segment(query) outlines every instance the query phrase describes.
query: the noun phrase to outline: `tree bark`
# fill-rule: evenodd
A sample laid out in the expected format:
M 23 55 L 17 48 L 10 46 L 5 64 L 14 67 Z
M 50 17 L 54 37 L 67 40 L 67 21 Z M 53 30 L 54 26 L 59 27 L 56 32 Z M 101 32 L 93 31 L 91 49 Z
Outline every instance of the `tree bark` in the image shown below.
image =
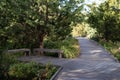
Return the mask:
M 39 35 L 39 47 L 42 48 L 44 47 L 44 43 L 43 42 L 44 36 L 43 35 Z
M 44 48 L 44 44 L 43 39 L 44 41 L 44 35 L 39 35 L 39 48 L 42 49 Z M 43 51 L 41 51 L 40 54 L 43 55 Z

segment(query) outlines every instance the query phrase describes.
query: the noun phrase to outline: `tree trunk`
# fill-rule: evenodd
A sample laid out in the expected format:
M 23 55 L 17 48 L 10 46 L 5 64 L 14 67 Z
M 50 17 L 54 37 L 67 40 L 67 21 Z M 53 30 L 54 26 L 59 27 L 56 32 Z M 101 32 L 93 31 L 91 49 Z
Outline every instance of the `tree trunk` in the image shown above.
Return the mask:
M 43 44 L 44 36 L 45 35 L 39 35 L 39 45 L 40 49 L 43 49 L 44 47 L 44 42 Z M 40 54 L 43 55 L 43 51 L 41 51 Z
M 43 40 L 44 37 L 40 35 L 39 38 L 39 47 L 42 48 L 44 47 Z
M 108 38 L 109 34 L 107 25 L 105 23 L 105 30 L 104 34 L 105 36 L 105 40 L 108 41 Z

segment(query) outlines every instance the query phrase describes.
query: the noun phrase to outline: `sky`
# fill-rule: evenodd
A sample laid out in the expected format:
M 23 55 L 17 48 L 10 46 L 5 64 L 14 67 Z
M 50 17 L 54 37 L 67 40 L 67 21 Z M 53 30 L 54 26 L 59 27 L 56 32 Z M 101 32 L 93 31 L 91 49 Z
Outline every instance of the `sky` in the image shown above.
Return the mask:
M 85 3 L 89 4 L 93 4 L 91 3 L 96 2 L 99 6 L 100 3 L 104 1 L 105 0 L 85 0 Z
M 103 2 L 105 1 L 103 0 L 85 0 L 85 4 L 90 4 L 94 3 L 94 2 L 98 5 Z M 86 5 L 84 8 L 88 11 L 89 9 Z

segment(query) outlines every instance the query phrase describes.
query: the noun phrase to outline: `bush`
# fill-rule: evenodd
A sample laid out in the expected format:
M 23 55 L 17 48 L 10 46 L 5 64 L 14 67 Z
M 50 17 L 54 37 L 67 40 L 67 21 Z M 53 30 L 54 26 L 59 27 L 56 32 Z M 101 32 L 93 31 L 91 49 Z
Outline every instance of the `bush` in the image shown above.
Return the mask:
M 19 62 L 19 61 L 16 60 L 15 56 L 8 54 L 4 53 L 0 53 L 0 79 L 4 80 L 8 80 L 9 79 L 8 74 L 8 70 L 11 64 L 15 64 Z
M 39 76 L 37 75 L 37 74 L 46 72 L 48 74 L 45 76 L 45 80 L 47 77 L 47 79 L 51 78 L 51 77 L 57 70 L 57 68 L 49 64 L 47 65 L 46 66 L 41 64 L 42 65 L 35 63 L 31 62 L 29 63 L 25 63 L 21 62 L 16 59 L 16 55 L 11 54 L 1 53 L 0 56 L 0 80 L 38 80 L 39 77 L 40 75 L 40 80 L 41 79 L 43 74 L 39 75 Z
M 22 63 L 14 64 L 10 66 L 8 74 L 13 77 L 20 79 L 24 78 L 23 79 L 29 78 L 28 77 L 28 75 L 30 80 L 33 76 L 35 76 L 36 73 L 38 69 L 36 64 L 31 62 L 32 63 Z
M 47 40 L 44 42 L 44 46 L 45 48 L 49 48 L 49 49 L 59 49 L 64 51 L 63 56 L 64 58 L 74 58 L 78 56 L 80 52 L 79 51 L 81 51 L 79 49 L 78 41 L 75 39 L 74 38 L 68 38 L 62 41 L 54 41 L 54 42 L 53 41 Z M 56 56 L 56 54 L 52 55 L 52 56 Z M 51 54 L 48 53 L 50 56 Z M 53 53 L 52 54 L 53 54 Z
M 52 75 L 56 72 L 57 68 L 52 66 L 51 68 L 51 65 L 48 64 L 45 66 L 31 62 L 29 63 L 21 63 L 15 64 L 10 66 L 9 71 L 10 72 L 8 72 L 11 79 L 26 80 L 34 80 L 32 79 L 36 80 L 41 79 L 39 80 L 44 79 L 50 79 Z

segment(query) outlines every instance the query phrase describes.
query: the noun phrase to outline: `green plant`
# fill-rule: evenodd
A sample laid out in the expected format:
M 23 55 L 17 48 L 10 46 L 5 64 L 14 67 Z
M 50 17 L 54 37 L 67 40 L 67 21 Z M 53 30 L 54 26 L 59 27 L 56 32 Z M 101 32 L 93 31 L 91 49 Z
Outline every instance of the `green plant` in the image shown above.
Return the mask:
M 44 69 L 40 69 L 37 74 L 38 79 L 47 79 L 51 77 L 51 75 L 49 75 L 49 71 L 51 71 L 49 70 L 51 65 L 49 63 L 45 65 L 45 68 Z M 49 76 L 50 76 L 50 77 Z
M 45 44 L 44 48 L 45 47 L 46 48 L 55 49 L 59 49 L 64 51 L 63 56 L 63 57 L 68 58 L 72 58 L 77 57 L 80 53 L 79 45 L 77 40 L 73 38 L 66 38 L 65 40 L 61 41 L 53 41 L 55 42 L 48 40 L 44 42 Z M 52 56 L 57 56 L 54 54 L 53 53 Z M 52 54 L 48 53 L 50 55 Z
M 10 66 L 9 71 L 8 73 L 12 80 L 14 77 L 14 79 L 23 80 L 23 79 L 26 80 L 37 80 L 46 79 L 50 79 L 53 74 L 54 74 L 57 69 L 57 68 L 53 66 L 50 64 L 46 64 L 45 66 L 43 65 L 38 64 L 33 62 L 27 63 L 25 63 L 21 62 L 23 63 L 14 64 Z
M 21 62 L 17 60 L 16 59 L 16 55 L 4 53 L 1 53 L 0 56 L 0 79 L 3 80 L 38 80 L 39 77 L 37 75 L 39 72 L 38 71 L 43 74 L 45 70 L 46 71 L 47 69 L 48 76 L 47 74 L 46 78 L 50 78 L 54 73 L 57 69 L 56 67 L 55 67 L 55 71 L 52 67 L 54 67 L 54 66 L 48 65 L 46 65 L 46 66 L 42 64 L 38 64 L 33 62 L 27 63 Z
M 0 79 L 4 80 L 8 79 L 8 71 L 9 67 L 11 64 L 15 64 L 19 62 L 20 61 L 17 61 L 15 56 L 5 53 L 1 53 L 0 56 Z
M 10 66 L 8 74 L 13 77 L 20 79 L 23 79 L 21 78 L 25 79 L 29 78 L 30 79 L 34 77 L 38 69 L 38 67 L 36 63 L 31 62 L 29 63 L 22 63 L 14 64 Z
M 110 40 L 114 42 L 116 41 L 120 41 L 120 34 L 119 36 L 120 30 L 120 25 L 119 27 L 120 23 L 120 15 L 119 11 L 116 10 L 119 8 L 119 0 L 105 0 L 105 2 L 100 4 L 99 6 L 95 6 L 97 5 L 93 3 L 92 5 L 89 5 L 90 9 L 90 13 L 88 14 L 87 15 L 88 18 L 87 21 L 90 25 L 90 27 L 94 28 L 95 30 L 96 28 L 97 34 L 98 35 L 104 39 L 108 41 Z M 114 11 L 113 6 L 117 8 L 115 9 Z

